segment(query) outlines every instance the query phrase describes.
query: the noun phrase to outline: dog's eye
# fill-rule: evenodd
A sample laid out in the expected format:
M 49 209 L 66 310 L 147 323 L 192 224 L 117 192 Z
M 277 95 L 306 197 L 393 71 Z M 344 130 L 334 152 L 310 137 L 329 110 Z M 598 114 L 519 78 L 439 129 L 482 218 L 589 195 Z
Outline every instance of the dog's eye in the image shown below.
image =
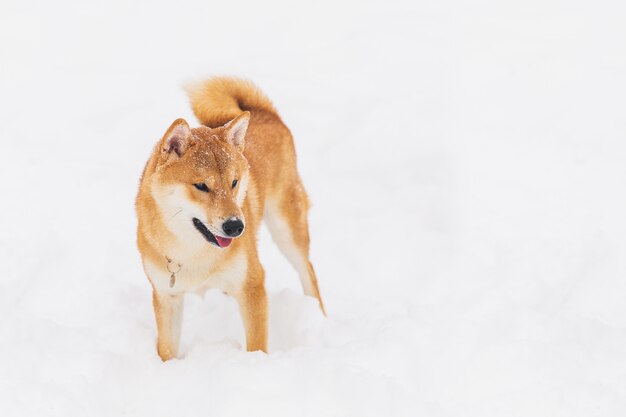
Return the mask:
M 238 181 L 236 178 L 232 183 L 232 187 L 233 189 L 237 186 L 238 182 Z
M 202 183 L 197 183 L 193 184 L 195 188 L 199 190 L 204 192 L 208 192 L 209 190 L 209 189 L 206 184 Z

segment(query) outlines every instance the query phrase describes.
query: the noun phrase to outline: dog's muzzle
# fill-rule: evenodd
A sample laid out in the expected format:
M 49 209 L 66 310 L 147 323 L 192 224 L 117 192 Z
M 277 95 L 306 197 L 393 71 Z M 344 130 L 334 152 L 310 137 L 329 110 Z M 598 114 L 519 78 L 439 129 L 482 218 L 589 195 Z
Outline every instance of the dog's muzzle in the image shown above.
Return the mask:
M 193 219 L 193 223 L 195 227 L 203 236 L 208 242 L 217 246 L 221 248 L 224 248 L 228 246 L 232 243 L 232 238 L 228 237 L 223 237 L 214 235 L 206 226 L 202 221 L 194 217 Z M 240 232 L 237 236 L 241 234 Z

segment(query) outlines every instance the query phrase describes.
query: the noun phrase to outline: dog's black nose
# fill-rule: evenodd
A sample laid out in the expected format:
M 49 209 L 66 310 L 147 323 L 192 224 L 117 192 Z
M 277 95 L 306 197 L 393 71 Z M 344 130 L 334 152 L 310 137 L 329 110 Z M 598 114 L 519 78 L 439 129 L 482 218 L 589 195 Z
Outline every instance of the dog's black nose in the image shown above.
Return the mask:
M 244 223 L 239 219 L 235 218 L 224 222 L 222 227 L 227 236 L 232 237 L 236 237 L 242 234 L 244 227 Z

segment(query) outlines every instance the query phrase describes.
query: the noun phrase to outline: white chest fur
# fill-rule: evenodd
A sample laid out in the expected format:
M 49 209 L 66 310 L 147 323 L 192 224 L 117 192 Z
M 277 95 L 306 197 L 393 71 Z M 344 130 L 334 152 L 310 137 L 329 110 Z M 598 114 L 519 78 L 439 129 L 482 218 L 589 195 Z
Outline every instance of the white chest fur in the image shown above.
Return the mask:
M 195 258 L 171 261 L 168 268 L 168 263 L 165 258 L 161 264 L 156 264 L 148 260 L 144 261 L 144 270 L 157 291 L 162 294 L 172 294 L 184 292 L 202 292 L 213 287 L 233 295 L 239 292 L 245 280 L 247 272 L 247 259 L 243 253 L 230 259 L 225 263 L 216 264 L 202 259 Z M 176 275 L 172 281 L 172 271 Z

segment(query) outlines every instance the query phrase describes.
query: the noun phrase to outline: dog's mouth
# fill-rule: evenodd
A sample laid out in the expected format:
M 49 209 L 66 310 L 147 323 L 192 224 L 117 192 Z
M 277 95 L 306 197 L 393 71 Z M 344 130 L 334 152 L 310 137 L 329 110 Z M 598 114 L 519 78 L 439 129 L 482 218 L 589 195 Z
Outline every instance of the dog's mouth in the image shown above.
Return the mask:
M 215 235 L 210 231 L 202 221 L 194 217 L 193 219 L 193 223 L 195 227 L 204 237 L 208 242 L 213 244 L 221 248 L 228 247 L 232 242 L 233 238 L 227 238 Z

